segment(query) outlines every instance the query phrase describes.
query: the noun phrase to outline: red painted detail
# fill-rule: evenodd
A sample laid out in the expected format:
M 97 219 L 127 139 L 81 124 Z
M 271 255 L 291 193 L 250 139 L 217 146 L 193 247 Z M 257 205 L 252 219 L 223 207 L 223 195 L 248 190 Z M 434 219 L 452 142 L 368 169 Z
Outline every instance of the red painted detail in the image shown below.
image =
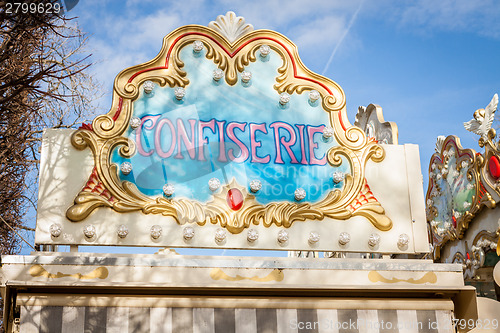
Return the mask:
M 452 138 L 448 138 L 443 144 L 443 148 L 444 146 L 446 148 L 449 144 L 450 143 L 454 146 L 458 155 L 458 157 L 462 157 L 462 156 L 466 155 L 472 158 L 474 157 L 474 154 L 466 151 L 462 153 L 460 153 L 460 150 L 464 150 L 463 148 L 459 148 L 457 144 Z M 476 153 L 476 155 L 480 155 L 480 153 Z M 443 151 L 445 150 L 447 149 L 443 149 Z M 441 155 L 442 157 L 442 154 Z
M 496 180 L 498 180 L 500 177 L 500 161 L 498 157 L 494 155 L 490 157 L 489 162 L 489 172 L 492 177 Z
M 82 191 L 92 191 L 92 190 L 96 185 L 99 181 L 97 176 L 97 172 L 96 167 L 94 167 L 90 176 L 89 175 L 89 179 L 86 184 Z
M 340 111 L 339 113 L 338 111 L 338 115 L 341 126 L 345 131 L 346 129 L 346 128 L 343 122 L 342 116 Z
M 466 255 L 467 259 L 470 259 L 470 255 L 467 251 Z
M 485 193 L 486 193 L 486 188 L 485 190 L 484 186 L 482 182 L 479 182 L 480 186 L 479 190 L 479 194 L 478 196 L 480 200 L 481 200 Z
M 242 207 L 244 198 L 240 190 L 235 188 L 231 188 L 227 193 L 226 200 L 228 205 L 232 210 L 237 211 Z
M 86 184 L 82 190 L 82 192 L 88 192 L 93 193 L 105 198 L 105 199 L 113 204 L 116 200 L 112 195 L 104 186 L 100 181 L 97 172 L 97 168 L 96 170 L 95 166 Z
M 102 192 L 104 189 L 103 185 L 101 184 L 103 183 L 98 183 L 91 191 L 91 193 L 102 193 Z
M 165 66 L 161 66 L 142 70 L 135 73 L 128 79 L 129 84 L 139 74 L 153 70 L 162 69 L 168 69 L 169 61 L 173 48 L 177 43 L 178 41 L 187 36 L 192 35 L 200 35 L 212 40 L 215 43 L 222 49 L 232 58 L 244 47 L 250 43 L 256 40 L 264 39 L 273 41 L 279 44 L 285 49 L 289 56 L 292 62 L 293 66 L 294 74 L 294 78 L 301 79 L 315 83 L 321 86 L 331 95 L 333 95 L 332 91 L 324 84 L 315 80 L 306 77 L 302 77 L 297 75 L 297 71 L 296 64 L 291 52 L 284 44 L 277 40 L 273 38 L 265 37 L 256 37 L 249 40 L 244 43 L 237 49 L 232 53 L 231 53 L 221 44 L 211 36 L 203 33 L 195 32 L 190 32 L 177 37 L 171 45 L 167 53 L 165 62 Z M 343 129 L 346 130 L 342 117 L 341 112 L 338 112 L 339 120 Z
M 454 229 L 455 228 L 457 227 L 457 220 L 455 216 L 452 216 L 452 221 Z
M 371 202 L 379 202 L 373 194 L 370 188 L 365 179 L 364 189 L 365 193 L 366 194 L 362 194 L 363 188 L 358 195 L 359 195 L 351 205 L 349 205 L 349 209 L 353 212 L 362 207 L 362 206 Z
M 115 121 L 117 120 L 121 112 L 123 103 L 123 98 L 121 97 L 120 96 L 118 105 L 117 110 L 114 115 L 112 119 Z
M 92 124 L 82 123 L 82 125 L 78 128 L 81 129 L 86 130 L 93 131 Z
M 481 188 L 480 190 L 481 190 L 483 194 L 486 193 L 486 190 L 482 182 L 479 183 Z

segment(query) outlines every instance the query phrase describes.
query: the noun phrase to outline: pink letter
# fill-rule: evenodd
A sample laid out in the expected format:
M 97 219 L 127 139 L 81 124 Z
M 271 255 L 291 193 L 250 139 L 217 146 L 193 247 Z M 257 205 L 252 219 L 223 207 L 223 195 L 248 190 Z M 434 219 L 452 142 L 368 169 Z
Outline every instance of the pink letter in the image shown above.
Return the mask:
M 238 163 L 244 162 L 248 158 L 249 154 L 248 148 L 237 138 L 234 132 L 234 128 L 238 128 L 239 129 L 243 132 L 245 130 L 247 123 L 242 123 L 232 122 L 228 124 L 227 128 L 227 132 L 228 138 L 234 142 L 241 150 L 239 157 L 235 157 L 233 153 L 234 150 L 232 148 L 228 150 L 228 155 L 230 159 L 231 160 Z
M 269 162 L 270 160 L 270 155 L 266 155 L 266 156 L 262 158 L 257 155 L 257 148 L 262 146 L 262 143 L 256 139 L 256 131 L 259 131 L 265 134 L 267 134 L 266 124 L 264 123 L 260 124 L 250 123 L 250 132 L 251 156 L 251 162 L 254 163 L 261 163 L 265 164 Z
M 280 164 L 284 164 L 284 163 L 281 157 L 281 145 L 285 146 L 285 149 L 290 157 L 291 163 L 295 164 L 299 163 L 295 157 L 290 147 L 294 145 L 296 141 L 296 135 L 294 130 L 292 126 L 286 123 L 282 122 L 275 122 L 270 125 L 271 128 L 273 128 L 275 140 L 276 156 L 275 163 Z M 287 131 L 290 135 L 290 139 L 288 141 L 283 137 L 280 138 L 279 129 L 282 128 Z
M 162 158 L 167 158 L 171 156 L 175 148 L 176 142 L 176 138 L 174 125 L 172 123 L 169 119 L 164 118 L 159 121 L 155 131 L 155 149 L 157 154 Z M 161 133 L 162 127 L 166 124 L 170 127 L 171 135 L 171 145 L 169 149 L 166 153 L 162 150 L 161 143 Z
M 301 155 L 302 159 L 300 163 L 305 165 L 309 164 L 308 163 L 305 152 L 305 148 L 304 129 L 305 125 L 300 125 L 296 124 L 295 126 L 299 129 L 299 134 L 301 151 Z
M 178 147 L 178 151 L 174 158 L 178 159 L 182 159 L 184 158 L 181 152 L 182 145 L 181 140 L 184 144 L 191 159 L 195 159 L 196 154 L 195 147 L 195 128 L 196 120 L 192 119 L 187 120 L 191 126 L 191 139 L 189 139 L 185 128 L 182 119 L 178 117 L 177 121 Z
M 314 150 L 318 148 L 318 144 L 314 141 L 314 137 L 315 133 L 318 133 L 323 131 L 324 125 L 316 126 L 309 126 L 308 124 L 307 129 L 309 140 L 309 156 L 310 162 L 309 160 L 310 165 L 325 165 L 326 163 L 326 157 L 324 154 L 322 158 L 318 160 L 315 155 Z
M 203 121 L 199 121 L 198 124 L 198 141 L 199 139 L 198 148 L 198 160 L 203 161 L 207 160 L 206 159 L 204 153 L 204 145 L 209 143 L 208 142 L 208 138 L 203 134 L 203 129 L 206 128 L 210 128 L 215 135 L 215 120 L 213 119 L 207 122 Z
M 158 115 L 154 116 L 146 116 L 142 118 L 142 120 L 141 124 L 136 130 L 136 142 L 138 153 L 144 156 L 151 156 L 153 153 L 153 149 L 150 149 L 147 153 L 143 148 L 141 139 L 142 129 L 150 130 L 151 129 L 155 126 L 157 121 L 160 116 L 161 115 Z M 145 123 L 150 120 L 151 122 L 151 126 L 146 126 Z M 145 138 L 146 142 L 146 144 L 149 149 L 149 144 L 147 140 L 147 138 Z
M 227 162 L 227 159 L 225 150 L 224 131 L 224 126 L 226 122 L 224 121 L 216 121 L 218 127 L 219 135 L 219 154 L 218 161 L 223 162 Z

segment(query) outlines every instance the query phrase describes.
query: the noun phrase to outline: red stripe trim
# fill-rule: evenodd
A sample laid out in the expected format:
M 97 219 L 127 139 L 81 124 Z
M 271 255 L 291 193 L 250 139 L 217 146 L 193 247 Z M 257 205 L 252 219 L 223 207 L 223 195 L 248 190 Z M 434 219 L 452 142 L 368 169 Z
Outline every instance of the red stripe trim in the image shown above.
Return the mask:
M 118 105 L 117 110 L 112 119 L 115 121 L 117 120 L 121 112 L 123 103 L 123 98 L 121 97 L 120 96 Z
M 461 154 L 460 155 L 460 150 L 464 150 L 459 148 L 456 143 L 453 139 L 454 138 L 450 138 L 450 139 L 446 141 L 443 143 L 443 147 L 444 147 L 449 143 L 447 142 L 451 142 L 455 147 L 459 157 L 461 157 L 465 155 L 470 156 L 468 157 L 474 158 L 474 157 L 473 153 L 472 156 L 469 152 L 465 152 Z

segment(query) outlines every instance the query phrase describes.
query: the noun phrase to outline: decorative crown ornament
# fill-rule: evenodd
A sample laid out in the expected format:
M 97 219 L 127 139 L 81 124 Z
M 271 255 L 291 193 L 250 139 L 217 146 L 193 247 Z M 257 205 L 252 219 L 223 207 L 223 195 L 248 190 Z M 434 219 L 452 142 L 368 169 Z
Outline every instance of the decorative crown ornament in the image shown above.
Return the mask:
M 243 17 L 236 16 L 235 12 L 229 11 L 224 15 L 219 15 L 215 21 L 211 21 L 208 26 L 219 33 L 227 39 L 231 43 L 232 43 L 242 36 L 254 30 L 252 25 L 246 23 Z

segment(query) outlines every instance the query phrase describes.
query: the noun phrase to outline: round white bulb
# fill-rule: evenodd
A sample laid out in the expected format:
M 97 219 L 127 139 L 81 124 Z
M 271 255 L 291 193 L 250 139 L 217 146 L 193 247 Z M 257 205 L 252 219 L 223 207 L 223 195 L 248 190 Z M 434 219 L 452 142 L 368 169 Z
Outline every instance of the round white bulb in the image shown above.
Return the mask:
M 321 96 L 319 92 L 316 90 L 311 90 L 309 93 L 309 100 L 313 103 L 317 101 Z
M 212 178 L 208 181 L 209 189 L 212 191 L 216 191 L 221 185 L 220 180 L 217 178 Z
M 260 53 L 260 56 L 265 57 L 270 54 L 271 50 L 270 46 L 265 44 L 263 45 L 261 45 L 259 49 Z
M 203 50 L 204 46 L 203 42 L 199 40 L 195 40 L 197 41 L 194 41 L 192 45 L 193 47 L 193 51 L 197 53 L 201 52 Z
M 278 234 L 278 235 L 277 239 L 280 245 L 284 245 L 289 239 L 289 235 L 287 231 L 285 230 L 280 230 Z
M 323 130 L 323 137 L 326 139 L 330 138 L 334 136 L 334 130 L 333 128 L 329 126 L 325 126 Z
M 251 243 L 256 242 L 259 236 L 259 235 L 258 231 L 254 229 L 249 229 L 247 233 L 247 241 Z
M 142 121 L 141 119 L 137 117 L 133 117 L 132 119 L 131 117 L 130 123 L 129 123 L 132 129 L 136 129 L 137 128 L 141 125 Z
M 334 183 L 337 184 L 343 181 L 345 177 L 345 174 L 342 172 L 341 172 L 338 171 L 333 173 L 333 177 L 332 178 Z
M 314 232 L 310 232 L 309 236 L 308 241 L 310 244 L 314 244 L 320 241 L 320 237 L 319 233 L 312 231 Z
M 241 78 L 244 83 L 248 83 L 250 81 L 252 77 L 252 73 L 247 71 L 243 71 L 241 74 Z
M 195 231 L 193 227 L 188 227 L 190 226 L 183 228 L 183 238 L 186 240 L 191 240 L 195 235 Z
M 181 100 L 185 97 L 186 93 L 185 89 L 181 87 L 178 87 L 174 89 L 174 94 L 177 100 Z
M 290 101 L 291 97 L 288 93 L 284 92 L 282 93 L 281 93 L 279 98 L 279 102 L 281 105 L 285 105 Z
M 52 223 L 49 229 L 50 233 L 52 237 L 58 237 L 60 236 L 62 232 L 62 228 L 60 224 L 54 223 L 53 225 Z
M 257 192 L 262 188 L 262 184 L 260 180 L 252 180 L 250 183 L 250 188 L 253 193 Z
M 146 94 L 150 94 L 154 90 L 155 86 L 153 82 L 149 80 L 148 80 L 143 83 L 143 89 Z
M 120 238 L 125 239 L 129 232 L 129 230 L 127 226 L 122 224 L 122 225 L 119 226 L 117 230 L 117 234 L 119 237 Z
M 218 68 L 213 71 L 213 78 L 216 82 L 217 81 L 221 80 L 224 76 L 224 71 L 222 69 Z
M 409 237 L 408 235 L 403 233 L 399 236 L 397 244 L 400 248 L 407 246 L 409 242 Z M 441 229 L 442 230 L 438 230 L 438 234 L 439 232 L 443 233 L 444 231 L 444 229 Z M 439 229 L 441 228 L 437 228 Z
M 216 243 L 221 243 L 225 241 L 226 239 L 226 231 L 224 229 L 220 228 L 218 228 L 215 233 L 215 239 Z
M 369 237 L 368 244 L 370 247 L 374 247 L 378 245 L 380 242 L 380 235 L 376 233 L 372 233 Z
M 129 162 L 124 162 L 120 165 L 120 169 L 123 174 L 126 175 L 130 174 L 130 173 L 132 170 L 132 164 Z
M 86 225 L 85 227 L 84 225 L 83 232 L 85 237 L 90 239 L 94 237 L 95 237 L 96 233 L 96 229 L 94 225 Z
M 340 245 L 345 245 L 349 243 L 351 238 L 349 233 L 345 232 L 341 232 L 343 233 L 340 233 L 338 241 Z
M 174 185 L 166 183 L 163 187 L 163 191 L 165 195 L 165 196 L 169 197 L 173 195 L 175 191 L 175 189 Z
M 162 234 L 162 230 L 161 226 L 157 225 L 153 225 L 150 230 L 150 234 L 152 239 L 156 240 L 160 238 Z
M 306 196 L 306 192 L 303 188 L 299 188 L 295 190 L 294 194 L 295 200 L 299 201 L 303 200 Z

